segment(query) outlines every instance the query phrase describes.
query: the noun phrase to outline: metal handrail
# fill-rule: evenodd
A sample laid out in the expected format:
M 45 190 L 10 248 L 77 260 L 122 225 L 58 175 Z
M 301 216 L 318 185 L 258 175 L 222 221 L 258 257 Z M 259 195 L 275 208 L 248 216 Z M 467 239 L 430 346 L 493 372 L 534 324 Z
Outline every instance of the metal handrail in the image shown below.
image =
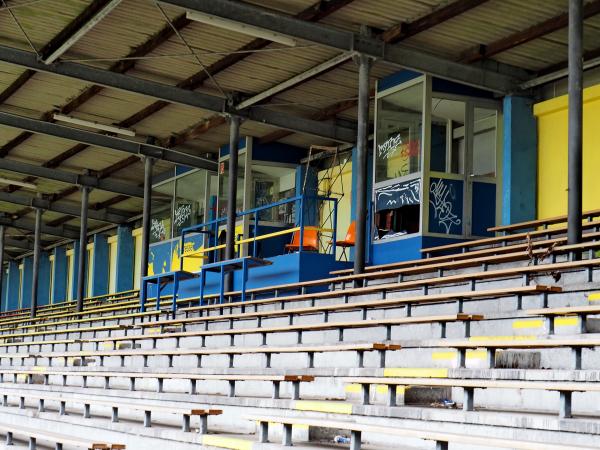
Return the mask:
M 332 248 L 332 254 L 335 255 L 336 248 L 335 241 L 335 236 L 337 232 L 337 217 L 338 199 L 336 198 L 321 196 L 310 196 L 303 194 L 274 202 L 270 204 L 254 208 L 236 213 L 236 218 L 254 214 L 254 218 L 253 243 L 253 256 L 256 256 L 257 246 L 256 247 L 259 213 L 262 211 L 271 209 L 286 204 L 299 202 L 298 226 L 300 230 L 299 252 L 303 247 L 304 223 L 304 208 L 306 200 L 326 201 L 330 201 L 334 202 L 334 214 L 332 231 L 334 236 Z M 219 224 L 226 221 L 228 217 L 220 217 L 206 222 L 188 227 L 182 229 L 180 239 L 180 270 L 183 270 L 184 248 L 186 234 L 197 233 L 213 234 L 215 237 Z M 212 251 L 223 247 L 221 246 L 215 246 Z M 249 242 L 247 238 L 246 240 L 239 241 L 244 243 Z M 212 228 L 208 230 L 203 229 L 208 227 Z

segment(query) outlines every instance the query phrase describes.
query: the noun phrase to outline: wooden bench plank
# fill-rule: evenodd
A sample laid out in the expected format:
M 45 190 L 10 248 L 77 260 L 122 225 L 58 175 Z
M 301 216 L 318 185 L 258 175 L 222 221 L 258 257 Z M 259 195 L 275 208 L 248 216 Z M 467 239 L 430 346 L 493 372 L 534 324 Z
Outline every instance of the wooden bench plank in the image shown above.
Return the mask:
M 471 434 L 456 434 L 404 428 L 397 426 L 390 427 L 321 418 L 301 418 L 274 416 L 245 416 L 249 420 L 265 424 L 265 431 L 269 423 L 277 423 L 289 425 L 291 444 L 291 426 L 296 425 L 354 431 L 364 433 L 382 434 L 403 437 L 407 437 L 439 442 L 514 449 L 523 450 L 593 450 L 593 447 L 553 444 L 491 437 L 487 436 L 475 436 Z
M 470 259 L 474 257 L 497 255 L 506 253 L 527 251 L 529 247 L 529 243 L 513 244 L 497 247 L 492 247 L 467 251 L 460 253 L 454 253 L 447 255 L 431 256 L 427 258 L 368 266 L 364 268 L 366 273 L 397 268 L 412 267 L 423 264 L 440 263 L 465 259 Z M 591 239 L 596 239 L 600 237 L 600 232 L 590 232 L 583 235 L 584 242 L 579 244 L 565 245 L 567 241 L 567 237 L 560 237 L 544 240 L 531 241 L 531 248 L 535 249 L 539 247 L 548 247 L 555 245 L 555 249 L 559 249 L 563 252 L 586 248 L 587 244 L 595 241 L 587 241 Z M 342 269 L 330 272 L 331 275 L 339 275 L 352 274 L 352 269 Z
M 548 218 L 526 221 L 513 224 L 497 226 L 488 228 L 487 231 L 494 232 L 508 232 L 520 229 L 535 228 L 542 226 L 554 225 L 554 224 L 567 222 L 568 216 L 566 215 L 561 215 Z M 582 219 L 589 219 L 600 215 L 600 209 L 593 210 L 582 212 Z
M 546 230 L 539 230 L 535 231 L 518 233 L 505 236 L 499 236 L 474 240 L 458 243 L 426 248 L 421 249 L 421 253 L 427 253 L 466 248 L 490 245 L 503 242 L 508 242 L 523 239 L 534 238 L 540 236 L 564 233 L 567 231 L 567 226 L 558 227 Z M 581 227 L 585 230 L 600 226 L 600 221 L 585 222 Z

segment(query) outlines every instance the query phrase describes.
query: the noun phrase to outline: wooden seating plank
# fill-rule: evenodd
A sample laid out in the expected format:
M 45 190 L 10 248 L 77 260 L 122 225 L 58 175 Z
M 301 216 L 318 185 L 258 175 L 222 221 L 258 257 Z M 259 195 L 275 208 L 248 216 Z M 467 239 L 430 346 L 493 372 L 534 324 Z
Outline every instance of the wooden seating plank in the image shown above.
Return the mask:
M 505 448 L 523 450 L 593 450 L 593 447 L 553 444 L 492 437 L 488 436 L 477 436 L 470 434 L 459 434 L 404 428 L 397 426 L 381 426 L 348 421 L 334 420 L 323 418 L 312 418 L 304 417 L 300 418 L 275 416 L 244 416 L 249 420 L 262 423 L 277 423 L 291 425 L 328 428 L 339 430 L 357 431 L 364 433 L 385 434 L 395 436 L 416 438 L 425 440 L 490 447 Z
M 565 226 L 555 228 L 546 230 L 538 230 L 529 232 L 525 232 L 503 236 L 499 236 L 474 240 L 452 244 L 420 249 L 422 253 L 428 253 L 455 249 L 460 248 L 466 248 L 493 244 L 501 242 L 505 242 L 536 237 L 545 235 L 562 233 L 566 232 L 567 227 Z M 600 226 L 600 221 L 593 221 L 591 222 L 587 222 L 582 225 L 582 229 L 588 229 Z
M 467 251 L 460 253 L 454 253 L 446 255 L 431 256 L 427 258 L 375 265 L 365 267 L 365 272 L 372 272 L 396 268 L 409 267 L 422 264 L 439 263 L 489 255 L 494 255 L 512 252 L 524 251 L 529 248 L 529 243 L 514 243 L 509 245 L 492 247 Z M 563 251 L 567 251 L 579 249 L 585 249 L 592 239 L 596 239 L 600 237 L 600 232 L 588 232 L 583 235 L 584 242 L 578 244 L 564 245 L 567 241 L 567 237 L 560 237 L 549 239 L 532 241 L 530 246 L 534 249 L 538 247 L 549 247 L 556 244 L 555 249 L 559 249 Z M 343 269 L 330 272 L 331 275 L 336 275 L 351 274 L 353 269 Z
M 568 218 L 567 214 L 548 218 L 526 221 L 513 224 L 497 226 L 488 228 L 487 231 L 493 232 L 506 231 L 510 231 L 527 228 L 536 228 L 542 226 L 566 222 Z M 586 219 L 597 216 L 600 216 L 600 208 L 595 210 L 586 211 L 582 213 L 582 219 Z

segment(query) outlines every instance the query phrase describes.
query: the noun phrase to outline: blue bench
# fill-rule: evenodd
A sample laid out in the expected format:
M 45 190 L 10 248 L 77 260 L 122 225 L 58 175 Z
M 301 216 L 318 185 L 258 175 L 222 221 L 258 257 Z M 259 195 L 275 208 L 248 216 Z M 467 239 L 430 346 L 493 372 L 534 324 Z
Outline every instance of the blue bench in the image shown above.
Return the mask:
M 172 308 L 173 315 L 176 311 L 179 286 L 180 282 L 186 280 L 200 277 L 198 273 L 189 272 L 181 270 L 163 273 L 147 276 L 142 279 L 140 294 L 140 311 L 145 313 L 145 305 L 147 297 L 148 285 L 156 284 L 156 309 L 160 311 L 160 296 L 163 288 L 168 284 L 173 283 Z
M 224 288 L 225 274 L 237 270 L 242 270 L 241 302 L 244 302 L 246 298 L 246 284 L 248 276 L 248 270 L 251 268 L 265 266 L 273 263 L 268 260 L 251 256 L 247 256 L 228 260 L 216 262 L 203 265 L 200 274 L 200 306 L 204 305 L 204 292 L 206 281 L 206 273 L 211 272 L 220 273 L 219 303 L 223 304 L 224 296 Z

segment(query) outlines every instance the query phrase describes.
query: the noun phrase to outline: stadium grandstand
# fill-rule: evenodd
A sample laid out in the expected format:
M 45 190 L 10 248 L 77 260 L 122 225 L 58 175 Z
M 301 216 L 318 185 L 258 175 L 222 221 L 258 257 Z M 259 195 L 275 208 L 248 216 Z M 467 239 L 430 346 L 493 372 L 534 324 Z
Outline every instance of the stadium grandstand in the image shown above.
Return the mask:
M 192 450 L 362 449 L 367 450 L 591 450 L 600 448 L 600 23 L 599 0 L 0 0 L 0 445 L 7 449 Z

